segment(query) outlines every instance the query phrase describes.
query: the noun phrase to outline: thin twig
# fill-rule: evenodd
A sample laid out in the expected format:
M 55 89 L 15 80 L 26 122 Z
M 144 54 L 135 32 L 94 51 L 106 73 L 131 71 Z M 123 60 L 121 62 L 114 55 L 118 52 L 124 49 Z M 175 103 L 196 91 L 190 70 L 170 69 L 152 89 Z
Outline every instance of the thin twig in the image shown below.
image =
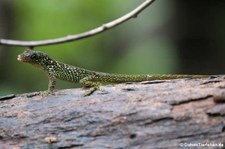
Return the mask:
M 119 18 L 108 23 L 104 24 L 101 26 L 86 32 L 81 33 L 79 34 L 71 35 L 64 37 L 46 40 L 36 41 L 24 41 L 14 40 L 4 39 L 0 39 L 0 45 L 16 46 L 29 47 L 33 47 L 50 45 L 64 43 L 73 41 L 89 37 L 96 35 L 105 31 L 113 28 L 131 19 L 132 18 L 136 18 L 140 12 L 141 12 L 146 8 L 152 4 L 155 0 L 146 0 L 136 8 L 127 14 Z

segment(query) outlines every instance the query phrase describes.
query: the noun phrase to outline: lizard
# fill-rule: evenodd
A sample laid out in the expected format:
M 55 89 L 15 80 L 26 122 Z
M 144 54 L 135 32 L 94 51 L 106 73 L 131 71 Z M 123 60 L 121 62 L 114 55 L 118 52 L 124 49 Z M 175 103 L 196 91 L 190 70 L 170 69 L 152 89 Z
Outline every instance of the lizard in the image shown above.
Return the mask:
M 86 96 L 90 95 L 95 91 L 99 89 L 100 85 L 100 83 L 112 83 L 135 82 L 147 81 L 156 80 L 167 80 L 171 79 L 190 78 L 192 79 L 197 78 L 205 78 L 210 76 L 208 75 L 199 75 L 177 74 L 156 74 L 152 75 L 148 74 L 135 75 L 121 74 L 114 74 L 95 71 L 90 70 L 70 65 L 57 61 L 53 59 L 43 52 L 27 49 L 22 54 L 18 55 L 18 56 L 17 60 L 31 64 L 41 69 L 47 74 L 49 81 L 48 87 L 47 94 L 52 93 L 53 93 L 56 85 L 56 80 L 58 79 L 66 81 L 74 82 L 78 82 L 79 83 L 85 87 L 90 87 L 90 89 L 85 92 Z

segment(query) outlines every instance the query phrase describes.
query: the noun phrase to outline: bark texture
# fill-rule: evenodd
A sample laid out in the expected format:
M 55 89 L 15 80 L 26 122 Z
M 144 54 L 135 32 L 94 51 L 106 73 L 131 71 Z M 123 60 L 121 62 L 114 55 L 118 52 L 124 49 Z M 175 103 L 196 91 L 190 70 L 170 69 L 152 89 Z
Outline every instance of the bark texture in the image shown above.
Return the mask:
M 114 148 L 121 149 L 125 148 L 134 149 L 144 148 L 148 149 L 163 148 L 182 148 L 186 145 L 216 145 L 225 146 L 225 81 L 224 76 L 214 78 L 198 79 L 182 79 L 162 81 L 152 81 L 103 86 L 91 96 L 84 97 L 84 89 L 70 89 L 57 91 L 55 94 L 43 97 L 35 93 L 18 95 L 11 95 L 0 98 L 0 145 L 2 149 L 15 148 L 21 148 L 25 149 L 36 148 L 47 149 L 96 148 Z

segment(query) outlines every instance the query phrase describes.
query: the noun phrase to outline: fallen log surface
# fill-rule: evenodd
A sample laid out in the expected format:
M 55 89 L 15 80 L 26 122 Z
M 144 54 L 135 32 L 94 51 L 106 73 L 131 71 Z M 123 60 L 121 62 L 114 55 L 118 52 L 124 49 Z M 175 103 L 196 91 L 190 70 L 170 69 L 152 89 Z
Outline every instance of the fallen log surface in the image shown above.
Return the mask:
M 53 95 L 45 96 L 41 96 L 36 93 L 23 94 L 19 95 L 11 95 L 0 97 L 0 143 L 1 149 L 17 148 L 30 149 L 36 148 L 49 149 L 92 148 L 114 148 L 121 149 L 125 148 L 134 149 L 145 148 L 149 149 L 162 148 L 206 147 L 214 148 L 225 148 L 225 76 L 218 76 L 220 77 L 201 79 L 183 79 L 160 81 L 150 81 L 135 83 L 128 83 L 115 85 L 101 86 L 101 90 L 97 91 L 90 96 L 84 97 L 84 89 L 73 89 L 59 90 Z

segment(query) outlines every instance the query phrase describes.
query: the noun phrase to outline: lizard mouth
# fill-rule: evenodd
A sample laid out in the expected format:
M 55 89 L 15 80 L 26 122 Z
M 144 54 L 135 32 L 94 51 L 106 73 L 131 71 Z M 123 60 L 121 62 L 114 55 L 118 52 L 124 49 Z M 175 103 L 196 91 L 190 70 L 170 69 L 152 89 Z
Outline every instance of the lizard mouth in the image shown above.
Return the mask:
M 18 55 L 17 60 L 22 62 L 26 62 L 26 58 L 25 58 L 20 55 Z

